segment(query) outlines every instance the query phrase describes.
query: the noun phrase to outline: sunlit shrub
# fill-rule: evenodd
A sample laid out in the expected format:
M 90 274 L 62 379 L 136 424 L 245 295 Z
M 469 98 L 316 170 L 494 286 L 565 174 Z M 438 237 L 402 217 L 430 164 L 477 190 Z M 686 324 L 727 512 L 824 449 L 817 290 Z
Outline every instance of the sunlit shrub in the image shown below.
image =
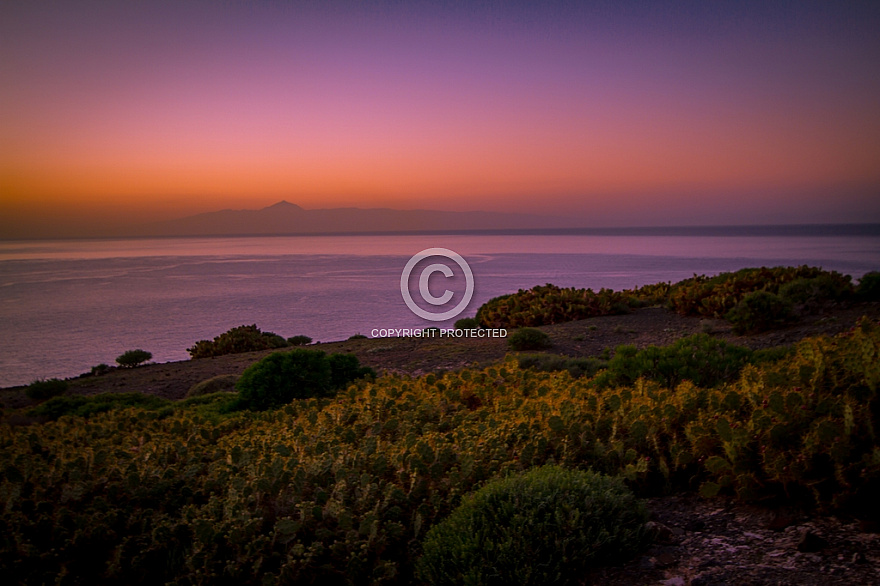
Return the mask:
M 588 568 L 627 559 L 645 543 L 646 510 L 620 480 L 589 472 L 546 466 L 517 476 L 491 482 L 469 497 L 447 518 L 430 530 L 426 536 L 418 569 L 419 576 L 433 586 L 454 586 L 465 584 L 476 586 L 534 586 L 580 584 Z
M 192 347 L 187 349 L 193 359 L 213 357 L 230 354 L 281 348 L 285 347 L 289 344 L 284 338 L 271 332 L 262 332 L 256 324 L 235 327 L 216 337 L 212 341 L 206 340 L 197 341 Z

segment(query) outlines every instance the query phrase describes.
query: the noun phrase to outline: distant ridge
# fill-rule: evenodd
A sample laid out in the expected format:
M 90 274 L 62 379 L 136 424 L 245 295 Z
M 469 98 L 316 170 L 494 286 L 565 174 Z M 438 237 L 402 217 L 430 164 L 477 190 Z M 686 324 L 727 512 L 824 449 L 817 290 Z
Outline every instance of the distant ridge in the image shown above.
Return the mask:
M 258 210 L 224 210 L 199 214 L 174 220 L 141 225 L 134 233 L 141 236 L 209 236 L 383 233 L 557 229 L 571 227 L 573 223 L 562 218 L 533 215 L 477 211 L 473 212 L 458 212 L 423 210 L 400 210 L 385 208 L 356 208 L 306 209 L 285 200 Z

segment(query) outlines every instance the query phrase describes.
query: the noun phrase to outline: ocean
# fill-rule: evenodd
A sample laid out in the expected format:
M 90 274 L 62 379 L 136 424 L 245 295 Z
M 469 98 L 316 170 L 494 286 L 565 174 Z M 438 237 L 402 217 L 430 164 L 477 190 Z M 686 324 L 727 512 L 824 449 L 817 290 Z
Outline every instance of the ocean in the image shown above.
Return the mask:
M 0 387 L 25 384 L 39 378 L 75 376 L 100 363 L 112 364 L 123 351 L 140 347 L 151 352 L 156 363 L 189 358 L 186 349 L 199 339 L 210 339 L 234 326 L 252 324 L 286 337 L 305 334 L 317 341 L 337 340 L 383 328 L 451 327 L 455 319 L 473 316 L 480 305 L 493 297 L 549 282 L 561 286 L 619 289 L 748 267 L 809 264 L 859 277 L 867 271 L 880 269 L 880 237 L 875 230 L 856 235 L 784 233 L 779 235 L 762 230 L 712 235 L 687 230 L 680 233 L 467 235 L 399 235 L 142 239 L 0 242 Z M 458 317 L 437 323 L 414 315 L 402 298 L 401 273 L 409 259 L 422 250 L 440 247 L 460 253 L 473 273 L 473 296 Z M 406 286 L 418 306 L 433 313 L 462 303 L 466 282 L 461 268 L 451 261 L 452 278 L 435 271 L 427 281 L 431 295 L 438 298 L 449 288 L 454 297 L 439 309 L 419 297 L 419 275 L 436 257 L 418 263 Z

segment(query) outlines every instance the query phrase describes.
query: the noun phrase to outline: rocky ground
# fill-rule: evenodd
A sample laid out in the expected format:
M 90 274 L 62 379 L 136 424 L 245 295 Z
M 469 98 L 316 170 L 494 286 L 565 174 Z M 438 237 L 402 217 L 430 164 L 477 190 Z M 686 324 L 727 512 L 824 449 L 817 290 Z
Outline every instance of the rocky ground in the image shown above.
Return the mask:
M 671 586 L 776 585 L 826 586 L 835 585 L 880 585 L 880 537 L 877 526 L 851 519 L 815 516 L 784 507 L 754 507 L 723 498 L 703 499 L 693 495 L 648 499 L 655 541 L 647 552 L 624 566 L 604 569 L 590 576 L 590 583 L 617 586 L 640 584 L 654 584 Z

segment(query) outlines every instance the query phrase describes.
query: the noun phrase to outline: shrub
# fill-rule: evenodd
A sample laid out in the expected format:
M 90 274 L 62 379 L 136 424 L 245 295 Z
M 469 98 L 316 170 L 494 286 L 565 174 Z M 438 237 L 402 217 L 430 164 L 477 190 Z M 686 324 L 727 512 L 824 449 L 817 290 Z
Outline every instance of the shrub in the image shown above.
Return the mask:
M 535 354 L 519 355 L 518 360 L 519 369 L 530 369 L 542 372 L 567 371 L 574 379 L 585 375 L 589 377 L 593 376 L 600 370 L 607 367 L 607 363 L 602 360 L 590 357 L 586 358 L 570 358 L 565 356 L 543 353 L 545 354 Z
M 330 377 L 331 388 L 336 389 L 341 389 L 345 387 L 352 381 L 361 378 L 370 378 L 375 379 L 376 375 L 375 371 L 369 367 L 361 367 L 358 358 L 352 354 L 341 354 L 337 353 L 329 356 L 328 360 L 331 372 Z
M 632 296 L 602 288 L 598 293 L 588 289 L 563 288 L 550 284 L 526 290 L 520 290 L 516 293 L 493 298 L 479 308 L 475 319 L 485 328 L 506 328 L 531 327 L 561 323 L 597 316 L 629 312 L 628 302 Z
M 704 334 L 696 334 L 677 341 L 671 345 L 662 347 L 650 346 L 642 350 L 630 345 L 618 346 L 608 364 L 607 370 L 596 377 L 592 383 L 598 387 L 622 386 L 631 385 L 640 377 L 655 381 L 673 390 L 681 381 L 688 380 L 700 386 L 709 387 L 734 380 L 746 364 L 750 362 L 753 352 L 748 348 L 731 344 Z
M 791 304 L 777 295 L 766 291 L 755 291 L 744 296 L 738 304 L 726 315 L 726 319 L 731 323 L 735 332 L 739 334 L 752 333 L 758 333 L 778 327 L 792 319 L 792 311 Z
M 116 358 L 116 362 L 121 366 L 125 368 L 134 368 L 151 359 L 152 359 L 152 354 L 147 351 L 139 349 L 127 351 L 118 357 Z
M 356 340 L 367 339 L 367 336 L 364 335 L 359 333 L 356 333 L 348 338 L 348 340 Z
M 236 383 L 239 377 L 233 374 L 226 374 L 213 377 L 202 381 L 191 386 L 186 396 L 189 397 L 196 397 L 221 392 L 230 392 L 234 391 Z
M 854 292 L 848 276 L 844 278 L 837 278 L 830 274 L 823 274 L 812 278 L 801 278 L 782 285 L 779 289 L 779 297 L 788 302 L 798 307 L 802 313 L 813 313 L 829 302 L 845 300 Z
M 464 318 L 457 320 L 454 324 L 454 328 L 463 330 L 476 329 L 480 327 L 479 321 L 475 318 Z
M 288 344 L 291 346 L 299 346 L 308 345 L 312 343 L 312 338 L 308 336 L 302 335 L 297 335 L 287 339 Z
M 733 272 L 721 273 L 711 278 L 704 275 L 694 277 L 675 284 L 669 296 L 669 304 L 672 309 L 684 315 L 697 315 L 707 317 L 724 317 L 740 303 L 746 295 L 760 291 L 777 294 L 782 286 L 796 280 L 824 277 L 836 287 L 851 287 L 849 277 L 833 271 L 824 271 L 820 268 L 803 265 L 798 267 L 748 268 Z
M 106 364 L 102 363 L 91 368 L 90 373 L 93 376 L 100 376 L 105 374 L 110 371 L 110 367 Z
M 856 289 L 856 293 L 860 300 L 865 301 L 876 301 L 880 300 L 880 272 L 876 271 L 871 271 L 862 276 Z
M 521 351 L 540 350 L 548 348 L 552 346 L 549 336 L 545 333 L 539 330 L 532 328 L 521 328 L 513 333 L 508 340 L 508 344 L 511 349 L 515 351 Z
M 521 475 L 491 482 L 468 498 L 448 517 L 427 533 L 416 572 L 431 585 L 551 585 L 580 584 L 588 568 L 627 559 L 645 543 L 646 509 L 619 480 L 591 472 L 564 469 L 556 466 L 544 466 Z
M 255 410 L 273 409 L 289 403 L 295 399 L 319 398 L 329 396 L 357 378 L 376 375 L 372 368 L 361 368 L 356 357 L 352 355 L 333 354 L 329 357 L 321 350 L 297 349 L 289 352 L 277 352 L 269 355 L 246 369 L 236 384 L 236 388 L 240 395 L 240 408 Z
M 132 407 L 137 407 L 147 410 L 156 410 L 168 407 L 168 401 L 155 396 L 138 393 L 106 393 L 92 396 L 71 396 L 55 397 L 29 411 L 29 415 L 55 420 L 65 415 L 87 417 L 117 409 Z
M 206 340 L 197 341 L 192 347 L 187 349 L 193 359 L 213 357 L 230 354 L 281 348 L 285 347 L 289 344 L 284 338 L 271 332 L 262 332 L 256 324 L 235 327 L 216 337 L 212 341 Z
M 47 380 L 38 380 L 33 382 L 26 388 L 25 393 L 30 399 L 40 401 L 64 394 L 68 389 L 69 385 L 68 381 L 55 378 Z

